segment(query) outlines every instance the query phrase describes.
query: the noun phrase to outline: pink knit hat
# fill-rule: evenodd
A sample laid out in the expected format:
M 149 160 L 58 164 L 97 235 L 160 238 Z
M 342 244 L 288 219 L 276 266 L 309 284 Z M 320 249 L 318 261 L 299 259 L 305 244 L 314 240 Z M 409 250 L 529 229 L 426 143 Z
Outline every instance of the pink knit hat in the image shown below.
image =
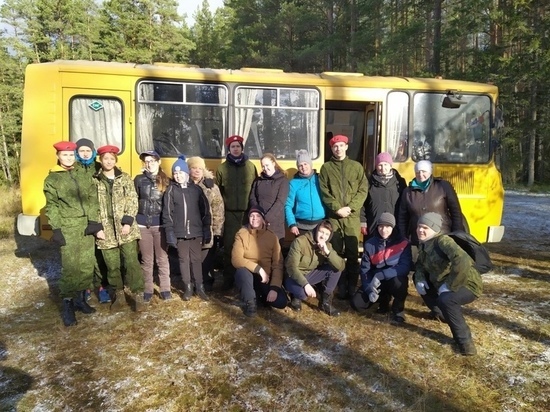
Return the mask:
M 390 164 L 391 167 L 393 165 L 393 161 L 392 157 L 389 153 L 385 152 L 381 152 L 383 153 L 378 154 L 375 159 L 375 165 L 378 166 L 378 164 L 384 162 Z

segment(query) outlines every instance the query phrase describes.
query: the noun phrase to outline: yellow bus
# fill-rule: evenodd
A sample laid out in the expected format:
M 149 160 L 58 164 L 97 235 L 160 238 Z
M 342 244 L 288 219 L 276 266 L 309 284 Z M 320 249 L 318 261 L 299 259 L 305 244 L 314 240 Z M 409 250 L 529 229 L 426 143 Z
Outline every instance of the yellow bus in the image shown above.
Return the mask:
M 328 72 L 313 74 L 286 73 L 281 70 L 245 68 L 238 70 L 213 69 L 171 64 L 143 65 L 93 61 L 57 61 L 27 66 L 25 79 L 21 155 L 21 177 L 22 211 L 17 223 L 19 234 L 48 236 L 49 227 L 43 215 L 43 181 L 55 161 L 52 144 L 60 140 L 91 139 L 96 145 L 113 144 L 121 148 L 119 166 L 133 176 L 141 172 L 140 152 L 153 149 L 161 153 L 163 169 L 169 171 L 172 163 L 179 154 L 203 157 L 213 171 L 226 155 L 223 139 L 236 133 L 244 137 L 246 153 L 257 162 L 264 152 L 273 152 L 284 169 L 295 169 L 295 152 L 305 148 L 311 153 L 316 170 L 331 156 L 327 143 L 331 135 L 343 134 L 349 137 L 349 156 L 363 164 L 367 173 L 372 172 L 375 154 L 387 150 L 395 160 L 394 166 L 408 181 L 414 177 L 414 163 L 425 158 L 434 163 L 434 174 L 450 181 L 456 189 L 470 232 L 481 242 L 499 241 L 502 236 L 503 187 L 500 174 L 494 162 L 495 115 L 498 90 L 494 85 L 441 79 L 368 76 L 358 73 Z

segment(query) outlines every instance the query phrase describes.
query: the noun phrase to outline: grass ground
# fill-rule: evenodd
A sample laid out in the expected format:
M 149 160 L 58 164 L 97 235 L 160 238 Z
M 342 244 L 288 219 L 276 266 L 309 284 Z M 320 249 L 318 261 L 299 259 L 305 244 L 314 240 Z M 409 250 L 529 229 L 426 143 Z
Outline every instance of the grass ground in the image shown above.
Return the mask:
M 78 314 L 79 325 L 69 328 L 63 327 L 59 315 L 59 301 L 56 290 L 59 268 L 59 255 L 56 247 L 41 239 L 13 236 L 13 232 L 0 240 L 0 257 L 3 267 L 0 283 L 0 411 L 370 411 L 550 411 L 550 309 L 548 294 L 550 257 L 531 256 L 505 243 L 490 248 L 496 271 L 484 276 L 484 295 L 466 308 L 467 320 L 472 330 L 479 354 L 475 357 L 462 357 L 455 352 L 447 325 L 426 318 L 427 311 L 411 284 L 406 310 L 407 320 L 404 326 L 393 326 L 385 315 L 360 316 L 350 310 L 347 302 L 335 301 L 343 316 L 331 318 L 319 312 L 314 298 L 298 313 L 287 310 L 260 310 L 257 319 L 244 318 L 233 295 L 215 291 L 209 303 L 194 298 L 186 303 L 178 297 L 170 302 L 160 301 L 156 296 L 146 312 L 137 314 L 128 310 L 111 315 L 108 306 L 92 302 L 99 312 L 88 316 Z

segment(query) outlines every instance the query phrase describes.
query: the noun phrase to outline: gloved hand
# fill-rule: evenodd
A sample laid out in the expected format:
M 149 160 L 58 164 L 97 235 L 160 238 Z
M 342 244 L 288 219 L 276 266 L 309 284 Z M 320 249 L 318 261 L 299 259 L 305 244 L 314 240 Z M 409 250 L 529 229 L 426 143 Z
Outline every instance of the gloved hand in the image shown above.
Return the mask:
M 421 295 L 425 295 L 426 294 L 428 289 L 429 289 L 428 283 L 425 281 L 420 281 L 415 284 L 417 292 Z
M 451 290 L 447 287 L 446 283 L 444 283 L 439 287 L 438 291 L 438 295 L 441 295 L 442 293 L 451 292 Z
M 166 233 L 166 241 L 168 245 L 168 246 L 172 247 L 177 248 L 177 239 L 175 235 L 173 230 L 169 229 L 171 230 L 166 230 L 165 235 Z
M 211 242 L 212 238 L 212 231 L 209 229 L 205 230 L 203 230 L 203 235 L 202 244 L 205 245 L 209 244 Z
M 63 234 L 61 230 L 62 229 L 54 229 L 53 231 L 53 235 L 50 240 L 56 243 L 61 246 L 65 246 L 66 244 L 66 242 Z
M 373 303 L 377 301 L 379 297 L 381 282 L 384 278 L 384 274 L 380 272 L 375 274 L 369 285 L 367 290 L 368 290 L 369 301 Z
M 103 226 L 101 223 L 93 221 L 89 221 L 87 226 L 85 229 L 84 234 L 87 235 L 94 235 L 100 231 L 103 230 Z

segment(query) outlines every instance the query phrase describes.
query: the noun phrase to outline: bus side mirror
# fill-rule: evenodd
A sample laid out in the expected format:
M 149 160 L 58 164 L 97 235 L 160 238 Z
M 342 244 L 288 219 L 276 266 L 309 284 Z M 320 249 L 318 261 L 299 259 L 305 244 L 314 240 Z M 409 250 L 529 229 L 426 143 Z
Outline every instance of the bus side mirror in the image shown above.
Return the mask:
M 462 96 L 451 91 L 449 91 L 444 98 L 442 103 L 442 107 L 445 108 L 455 109 L 460 108 L 461 105 L 469 103 L 465 100 L 462 100 Z

